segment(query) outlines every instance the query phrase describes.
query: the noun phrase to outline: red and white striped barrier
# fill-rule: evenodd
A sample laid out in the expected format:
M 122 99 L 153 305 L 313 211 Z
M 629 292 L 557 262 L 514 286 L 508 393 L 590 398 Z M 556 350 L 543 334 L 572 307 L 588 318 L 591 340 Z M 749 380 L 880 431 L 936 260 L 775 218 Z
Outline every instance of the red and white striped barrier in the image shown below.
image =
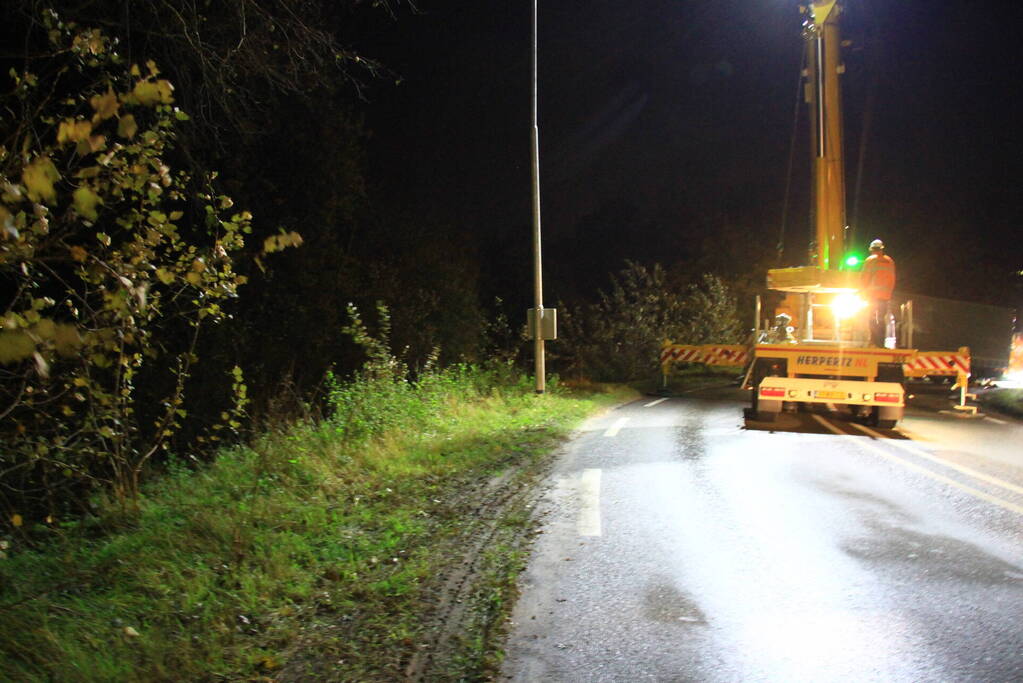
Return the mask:
M 744 366 L 748 359 L 748 350 L 745 346 L 731 345 L 705 345 L 701 346 L 689 345 L 666 345 L 662 348 L 660 359 L 662 365 L 677 362 L 704 363 L 708 365 L 737 366 Z
M 665 364 L 671 362 L 702 362 L 703 352 L 701 347 L 684 345 L 667 345 L 662 348 L 660 359 L 661 364 Z
M 903 363 L 904 374 L 912 376 L 933 375 L 945 375 L 970 374 L 970 359 L 968 355 L 956 354 L 918 354 Z
M 742 366 L 746 364 L 748 356 L 748 351 L 745 347 L 733 346 L 715 346 L 711 347 L 705 347 L 706 356 L 704 362 L 709 365 L 719 365 Z

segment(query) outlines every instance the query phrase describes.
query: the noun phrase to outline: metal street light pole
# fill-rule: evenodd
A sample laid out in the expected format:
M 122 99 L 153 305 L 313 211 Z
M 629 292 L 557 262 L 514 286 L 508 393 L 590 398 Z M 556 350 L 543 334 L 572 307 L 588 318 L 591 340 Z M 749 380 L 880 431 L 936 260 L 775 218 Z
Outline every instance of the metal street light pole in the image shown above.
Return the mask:
M 543 313 L 541 243 L 541 225 L 539 175 L 538 123 L 537 110 L 537 42 L 537 0 L 533 0 L 532 17 L 532 120 L 531 143 L 533 230 L 534 300 L 535 388 L 537 394 L 545 393 L 545 353 L 543 329 L 542 325 Z

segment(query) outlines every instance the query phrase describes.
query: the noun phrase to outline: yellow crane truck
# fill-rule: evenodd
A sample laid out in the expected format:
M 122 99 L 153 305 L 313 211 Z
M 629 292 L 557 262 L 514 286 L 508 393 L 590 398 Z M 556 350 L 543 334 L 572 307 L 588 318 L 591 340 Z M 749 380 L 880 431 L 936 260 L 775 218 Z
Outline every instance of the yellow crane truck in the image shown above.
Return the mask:
M 787 405 L 822 405 L 834 410 L 844 409 L 883 428 L 892 428 L 902 418 L 906 402 L 905 377 L 932 375 L 955 376 L 964 393 L 970 370 L 969 350 L 965 346 L 954 351 L 924 352 L 896 346 L 912 344 L 912 303 L 902 304 L 898 332 L 892 315 L 884 347 L 872 346 L 868 340 L 865 303 L 859 299 L 860 273 L 844 264 L 846 227 L 840 79 L 841 72 L 839 19 L 843 8 L 838 0 L 815 0 L 804 8 L 803 36 L 806 52 L 804 76 L 805 102 L 809 105 L 813 151 L 813 198 L 815 237 L 808 254 L 809 265 L 768 270 L 766 285 L 782 301 L 775 309 L 777 324 L 774 330 L 761 317 L 761 302 L 758 296 L 754 342 L 750 347 L 723 346 L 689 347 L 666 342 L 660 357 L 665 380 L 673 362 L 701 362 L 720 365 L 745 365 L 744 387 L 751 390 L 751 408 L 745 412 L 747 420 L 772 421 Z
M 905 402 L 903 363 L 915 350 L 869 347 L 863 333 L 864 316 L 856 310 L 860 273 L 844 269 L 845 191 L 842 144 L 840 31 L 839 24 L 842 7 L 838 0 L 821 0 L 804 7 L 803 34 L 806 46 L 805 99 L 809 106 L 813 152 L 813 203 L 816 228 L 807 266 L 768 270 L 766 288 L 786 295 L 779 307 L 795 323 L 783 343 L 754 343 L 746 383 L 752 390 L 752 404 L 747 418 L 771 421 L 787 403 L 851 406 L 857 414 L 869 416 L 878 426 L 893 427 L 902 418 Z M 760 316 L 758 311 L 756 337 L 760 339 Z

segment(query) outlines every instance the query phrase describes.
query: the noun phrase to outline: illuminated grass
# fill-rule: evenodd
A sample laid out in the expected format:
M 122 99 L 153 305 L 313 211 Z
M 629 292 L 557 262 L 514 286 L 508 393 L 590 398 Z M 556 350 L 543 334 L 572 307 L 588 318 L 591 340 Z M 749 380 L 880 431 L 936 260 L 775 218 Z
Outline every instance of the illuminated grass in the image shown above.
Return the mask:
M 120 681 L 248 679 L 285 673 L 291 678 L 342 680 L 396 680 L 413 649 L 429 607 L 423 587 L 453 559 L 437 550 L 439 541 L 459 535 L 469 498 L 465 492 L 482 480 L 547 453 L 588 413 L 621 397 L 611 394 L 574 397 L 564 391 L 536 397 L 526 383 L 498 384 L 468 367 L 451 374 L 438 374 L 432 387 L 364 387 L 347 395 L 360 411 L 338 411 L 338 418 L 264 436 L 250 446 L 226 450 L 209 466 L 195 472 L 178 467 L 147 489 L 138 519 L 122 519 L 113 511 L 63 529 L 35 530 L 52 537 L 40 552 L 19 551 L 0 561 L 0 680 Z M 487 561 L 493 575 L 505 577 L 501 559 Z M 472 636 L 476 651 L 486 637 Z M 520 561 L 511 548 L 509 561 Z
M 988 391 L 982 394 L 979 399 L 984 406 L 988 406 L 1005 414 L 1019 418 L 1023 418 L 1023 389 L 997 389 Z

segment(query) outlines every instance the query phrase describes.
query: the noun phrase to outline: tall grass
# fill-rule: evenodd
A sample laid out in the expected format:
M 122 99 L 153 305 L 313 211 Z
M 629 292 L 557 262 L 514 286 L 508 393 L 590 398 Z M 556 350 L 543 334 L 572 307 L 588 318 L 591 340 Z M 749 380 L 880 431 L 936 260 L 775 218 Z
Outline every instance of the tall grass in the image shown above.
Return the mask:
M 1023 389 L 994 389 L 986 392 L 980 395 L 980 401 L 985 407 L 989 407 L 999 411 L 1005 414 L 1019 418 L 1023 418 Z
M 460 533 L 473 483 L 548 452 L 584 415 L 615 397 L 577 398 L 559 390 L 539 397 L 511 367 L 458 366 L 424 371 L 413 382 L 406 371 L 368 371 L 348 382 L 332 380 L 330 418 L 269 432 L 248 445 L 223 450 L 211 464 L 195 471 L 178 465 L 145 489 L 138 516 L 128 518 L 100 501 L 94 518 L 72 524 L 34 529 L 48 540 L 39 549 L 11 551 L 0 562 L 0 680 L 127 681 L 249 679 L 260 676 L 338 680 L 394 680 L 416 646 L 430 599 L 423 589 L 448 562 L 437 543 Z

